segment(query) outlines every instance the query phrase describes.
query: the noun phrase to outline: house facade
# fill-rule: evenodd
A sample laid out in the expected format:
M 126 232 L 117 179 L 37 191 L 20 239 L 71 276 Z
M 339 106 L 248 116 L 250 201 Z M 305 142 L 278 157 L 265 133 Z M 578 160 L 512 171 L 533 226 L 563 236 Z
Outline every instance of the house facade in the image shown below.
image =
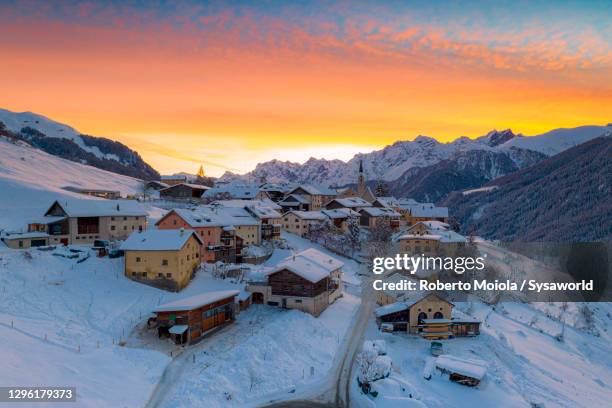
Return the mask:
M 313 315 L 318 316 L 332 303 L 342 295 L 341 279 L 343 263 L 314 249 L 308 249 L 279 263 L 267 276 L 265 282 L 252 282 L 247 286 L 247 290 L 252 293 L 252 303 L 259 303 L 291 309 L 296 309 Z
M 161 198 L 174 199 L 185 199 L 200 198 L 209 187 L 203 185 L 184 183 L 179 183 L 166 188 L 159 190 L 159 194 Z
M 385 305 L 379 308 L 375 312 L 376 318 L 379 325 L 383 323 L 390 323 L 394 325 L 394 330 L 399 331 L 407 331 L 412 334 L 419 334 L 427 336 L 430 331 L 438 333 L 433 337 L 440 338 L 447 338 L 451 335 L 450 326 L 453 304 L 433 293 L 431 293 L 415 301 L 403 301 Z M 438 330 L 441 323 L 445 330 Z M 434 323 L 427 323 L 431 319 Z
M 439 254 L 443 252 L 448 255 L 452 255 L 465 246 L 467 239 L 463 236 L 451 230 L 448 224 L 438 221 L 419 221 L 407 230 L 407 233 L 398 238 L 400 253 L 434 255 Z
M 321 209 L 324 205 L 324 204 L 336 197 L 336 191 L 324 187 L 311 185 L 303 185 L 298 187 L 297 187 L 290 191 L 288 195 L 297 195 L 301 196 L 309 202 L 308 210 L 312 211 L 316 211 Z
M 202 241 L 193 230 L 149 230 L 141 233 L 135 232 L 122 244 L 121 249 L 125 252 L 124 263 L 124 271 L 127 278 L 166 290 L 179 291 L 186 287 L 193 277 L 201 262 L 200 256 Z
M 77 199 L 65 199 L 55 201 L 40 219 L 31 221 L 28 226 L 29 232 L 45 232 L 49 234 L 49 245 L 59 244 L 68 245 L 76 244 L 89 245 L 96 240 L 124 240 L 133 232 L 146 230 L 147 224 L 147 213 L 138 202 L 130 200 L 99 200 Z
M 49 245 L 49 235 L 44 232 L 27 232 L 25 233 L 17 233 L 3 234 L 0 238 L 5 244 L 8 248 L 15 249 L 25 249 L 33 247 L 37 247 Z
M 285 230 L 291 233 L 302 236 L 309 232 L 311 226 L 313 225 L 325 223 L 328 218 L 320 211 L 289 211 L 283 215 L 282 225 Z
M 153 310 L 156 315 L 155 321 L 159 338 L 169 337 L 177 344 L 192 344 L 198 341 L 205 335 L 216 328 L 234 322 L 236 313 L 235 300 L 240 291 L 234 290 L 208 292 L 160 305 Z
M 360 218 L 360 225 L 369 228 L 373 228 L 380 222 L 384 222 L 393 230 L 399 228 L 401 215 L 392 209 L 375 207 L 366 207 L 359 210 Z

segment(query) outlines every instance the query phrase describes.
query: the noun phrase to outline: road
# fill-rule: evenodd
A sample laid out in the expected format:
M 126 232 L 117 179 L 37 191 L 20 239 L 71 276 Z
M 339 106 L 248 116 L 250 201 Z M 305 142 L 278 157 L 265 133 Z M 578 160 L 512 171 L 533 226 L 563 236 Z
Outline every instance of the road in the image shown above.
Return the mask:
M 350 406 L 350 385 L 354 370 L 355 358 L 363 343 L 366 328 L 375 306 L 375 300 L 371 278 L 363 277 L 361 292 L 361 303 L 346 334 L 338 350 L 332 367 L 324 378 L 316 384 L 301 392 L 296 392 L 288 398 L 288 394 L 280 395 L 259 406 L 263 408 L 279 408 L 284 407 L 291 408 L 328 407 L 346 408 Z

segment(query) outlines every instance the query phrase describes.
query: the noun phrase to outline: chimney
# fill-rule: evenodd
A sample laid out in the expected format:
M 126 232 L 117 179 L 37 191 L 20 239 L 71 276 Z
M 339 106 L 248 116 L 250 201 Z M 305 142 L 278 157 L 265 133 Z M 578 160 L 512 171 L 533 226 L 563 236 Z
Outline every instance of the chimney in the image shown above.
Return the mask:
M 179 231 L 180 231 L 180 236 L 183 236 L 185 231 L 185 230 L 182 226 Z

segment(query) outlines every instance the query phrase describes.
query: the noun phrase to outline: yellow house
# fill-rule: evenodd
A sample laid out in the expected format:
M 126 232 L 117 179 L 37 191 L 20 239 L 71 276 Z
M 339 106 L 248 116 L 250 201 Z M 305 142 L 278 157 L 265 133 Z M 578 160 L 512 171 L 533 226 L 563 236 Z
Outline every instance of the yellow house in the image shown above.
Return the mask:
M 449 254 L 455 253 L 460 248 L 465 245 L 467 239 L 463 236 L 449 229 L 449 225 L 439 221 L 422 221 L 418 222 L 408 229 L 407 233 L 398 238 L 400 253 L 413 254 L 435 255 L 443 252 Z
M 389 323 L 393 324 L 395 330 L 406 330 L 412 334 L 418 334 L 426 338 L 447 338 L 452 335 L 450 327 L 453 304 L 442 298 L 434 293 L 429 294 L 416 300 L 409 300 L 388 304 L 378 308 L 375 312 L 378 324 Z
M 180 291 L 190 282 L 201 262 L 200 255 L 202 241 L 194 231 L 182 229 L 176 230 L 151 230 L 133 233 L 120 247 L 125 253 L 125 276 L 133 280 L 171 291 Z

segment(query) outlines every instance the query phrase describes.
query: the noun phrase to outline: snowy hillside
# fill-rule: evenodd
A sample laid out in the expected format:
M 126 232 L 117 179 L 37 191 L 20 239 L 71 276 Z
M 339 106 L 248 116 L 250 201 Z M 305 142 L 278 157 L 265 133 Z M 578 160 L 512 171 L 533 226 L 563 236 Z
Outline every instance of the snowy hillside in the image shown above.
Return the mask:
M 428 370 L 432 375 L 430 381 L 423 378 L 426 367 L 434 361 L 429 349 L 432 342 L 413 336 L 380 333 L 372 320 L 367 335 L 367 339 L 384 339 L 395 370 L 390 379 L 400 380 L 409 387 L 419 406 L 434 407 L 535 407 L 584 407 L 607 406 L 612 398 L 612 388 L 610 384 L 610 369 L 612 362 L 609 352 L 612 303 L 569 303 L 565 312 L 561 303 L 544 303 L 522 304 L 509 302 L 491 306 L 476 300 L 455 303 L 458 315 L 474 317 L 483 322 L 480 335 L 472 338 L 457 338 L 443 341 L 444 354 L 462 358 L 486 361 L 487 374 L 479 386 L 471 388 L 449 381 L 448 376 L 435 369 Z M 357 407 L 382 407 L 393 406 L 383 393 L 376 398 L 365 397 L 355 386 L 352 391 Z M 588 326 L 585 322 L 585 306 L 592 314 L 592 321 Z
M 40 216 L 54 200 L 60 197 L 88 197 L 75 193 L 71 193 L 61 188 L 67 186 L 74 186 L 86 188 L 116 190 L 121 191 L 122 195 L 138 193 L 141 181 L 133 178 L 116 174 L 56 157 L 34 148 L 24 145 L 16 144 L 0 139 L 0 190 L 2 194 L 0 201 L 0 229 L 20 229 L 25 227 L 25 219 Z
M 87 164 L 110 171 L 143 179 L 156 179 L 160 176 L 156 171 L 143 161 L 139 154 L 121 143 L 109 139 L 82 134 L 70 126 L 54 121 L 44 116 L 29 112 L 13 112 L 0 108 L 0 131 L 7 131 L 27 142 L 51 154 L 74 161 Z
M 399 141 L 382 149 L 368 153 L 359 153 L 346 163 L 342 161 L 311 158 L 303 164 L 277 160 L 258 164 L 253 171 L 242 176 L 227 172 L 222 178 L 227 180 L 263 178 L 270 182 L 312 183 L 328 186 L 343 186 L 356 182 L 356 172 L 362 159 L 367 178 L 371 180 L 382 179 L 386 181 L 395 181 L 411 169 L 428 167 L 470 151 L 480 152 L 484 155 L 491 152 L 505 154 L 519 169 L 535 163 L 525 159 L 524 150 L 531 150 L 550 156 L 603 134 L 608 127 L 602 126 L 585 126 L 572 129 L 560 129 L 539 135 L 528 137 L 514 134 L 511 130 L 493 131 L 484 136 L 474 139 L 462 137 L 448 143 L 442 143 L 433 138 L 419 135 L 414 141 Z

